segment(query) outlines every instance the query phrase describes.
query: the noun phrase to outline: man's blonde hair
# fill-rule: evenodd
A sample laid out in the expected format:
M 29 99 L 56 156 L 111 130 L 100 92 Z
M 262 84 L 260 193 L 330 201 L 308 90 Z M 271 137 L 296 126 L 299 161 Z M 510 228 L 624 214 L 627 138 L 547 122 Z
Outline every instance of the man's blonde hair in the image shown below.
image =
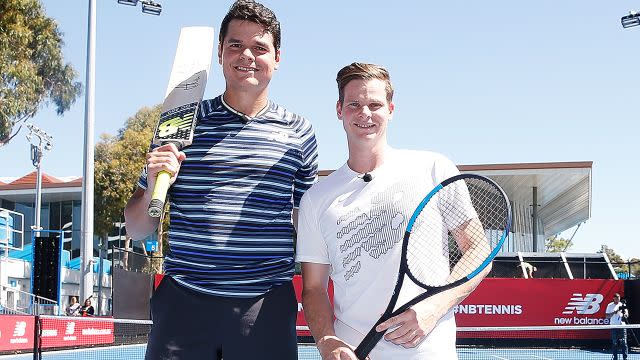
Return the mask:
M 344 99 L 344 89 L 349 82 L 353 80 L 357 80 L 361 79 L 366 80 L 370 80 L 377 79 L 385 82 L 386 97 L 388 102 L 391 103 L 393 98 L 394 91 L 391 83 L 389 74 L 387 70 L 381 66 L 373 64 L 355 62 L 344 67 L 338 72 L 336 80 L 338 85 L 339 97 L 339 102 L 342 103 Z

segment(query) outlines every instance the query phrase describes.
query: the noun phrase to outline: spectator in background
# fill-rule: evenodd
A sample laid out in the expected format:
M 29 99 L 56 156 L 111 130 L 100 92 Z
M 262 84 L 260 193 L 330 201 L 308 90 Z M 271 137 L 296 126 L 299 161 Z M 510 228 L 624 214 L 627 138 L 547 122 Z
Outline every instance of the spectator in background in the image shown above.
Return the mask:
M 66 308 L 65 312 L 67 316 L 80 316 L 81 306 L 78 302 L 77 297 L 73 296 L 72 296 L 70 300 L 70 303 Z
M 89 298 L 85 300 L 85 302 L 80 311 L 81 315 L 81 316 L 85 317 L 90 316 L 94 316 L 94 308 L 92 305 L 90 298 Z
M 625 303 L 621 302 L 621 298 L 619 293 L 616 293 L 613 298 L 613 301 L 608 304 L 606 310 L 606 317 L 611 325 L 621 325 L 625 324 L 629 315 L 628 310 Z M 618 360 L 618 351 L 620 347 L 623 356 L 623 360 L 626 360 L 628 356 L 628 352 L 626 336 L 626 328 L 615 328 L 611 330 L 611 335 L 613 360 Z
M 522 267 L 523 271 L 523 274 L 525 278 L 533 278 L 533 273 L 538 270 L 537 269 L 536 267 L 527 262 L 522 262 L 522 263 L 518 265 L 518 267 Z

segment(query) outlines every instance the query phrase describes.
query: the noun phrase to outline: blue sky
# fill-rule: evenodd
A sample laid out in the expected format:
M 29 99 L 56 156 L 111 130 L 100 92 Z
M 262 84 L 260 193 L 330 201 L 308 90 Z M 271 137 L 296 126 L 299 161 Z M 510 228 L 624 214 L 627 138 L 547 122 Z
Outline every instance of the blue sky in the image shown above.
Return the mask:
M 577 231 L 573 252 L 594 252 L 604 243 L 625 257 L 640 257 L 637 233 L 628 230 L 637 222 L 636 204 L 640 199 L 640 187 L 634 184 L 640 176 L 637 157 L 640 153 L 638 121 L 640 117 L 640 28 L 622 29 L 619 18 L 640 6 L 640 1 L 551 0 L 531 1 L 378 1 L 368 0 L 296 2 L 271 0 L 263 2 L 277 13 L 283 28 L 281 65 L 272 82 L 270 98 L 311 119 L 317 131 L 321 169 L 335 169 L 346 160 L 346 144 L 341 126 L 335 115 L 336 70 L 353 61 L 375 62 L 389 68 L 395 88 L 396 111 L 390 127 L 390 143 L 395 147 L 439 151 L 458 164 L 576 161 L 593 161 L 593 216 Z M 162 16 L 145 15 L 137 8 L 120 5 L 114 0 L 97 0 L 96 110 L 95 137 L 103 133 L 113 134 L 140 108 L 162 102 L 181 26 L 208 25 L 217 28 L 232 1 L 188 0 L 158 0 L 163 6 Z M 62 118 L 46 107 L 31 121 L 54 136 L 54 148 L 44 156 L 43 171 L 58 177 L 82 175 L 84 104 L 83 97 Z M 65 40 L 64 56 L 79 72 L 82 83 L 85 75 L 88 0 L 43 0 L 47 14 L 57 20 Z M 33 170 L 24 131 L 0 151 L 0 177 L 19 177 Z M 214 97 L 225 88 L 218 63 L 213 65 L 205 96 Z

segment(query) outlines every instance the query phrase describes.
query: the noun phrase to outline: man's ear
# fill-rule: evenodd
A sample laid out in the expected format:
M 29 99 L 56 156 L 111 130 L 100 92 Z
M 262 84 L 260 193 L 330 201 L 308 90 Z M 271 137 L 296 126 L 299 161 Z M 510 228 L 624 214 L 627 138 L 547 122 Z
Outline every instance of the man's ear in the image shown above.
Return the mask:
M 337 116 L 339 120 L 343 120 L 342 107 L 342 103 L 339 99 L 336 103 L 336 110 Z
M 281 59 L 281 55 L 280 50 L 276 50 L 275 59 L 275 65 L 274 69 L 277 70 L 279 68 L 279 64 Z
M 218 61 L 221 66 L 222 64 L 222 42 L 219 42 L 218 47 Z

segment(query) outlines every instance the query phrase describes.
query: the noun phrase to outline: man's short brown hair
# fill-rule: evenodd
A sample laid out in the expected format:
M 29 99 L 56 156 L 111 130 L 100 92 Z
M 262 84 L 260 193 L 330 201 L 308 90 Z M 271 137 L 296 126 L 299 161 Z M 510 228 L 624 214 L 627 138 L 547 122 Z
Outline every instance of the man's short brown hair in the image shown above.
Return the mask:
M 388 102 L 391 103 L 393 98 L 394 91 L 391 83 L 389 74 L 387 70 L 381 66 L 373 64 L 355 62 L 344 67 L 338 72 L 336 80 L 338 85 L 339 97 L 339 102 L 342 103 L 344 99 L 344 88 L 350 81 L 362 79 L 365 80 L 370 80 L 377 79 L 385 82 L 386 97 Z
M 280 50 L 281 40 L 281 31 L 280 24 L 274 12 L 268 8 L 261 4 L 252 0 L 236 0 L 222 21 L 220 29 L 219 42 L 222 44 L 227 33 L 229 24 L 233 20 L 244 20 L 256 23 L 264 27 L 264 30 L 272 35 L 273 39 L 273 44 L 276 51 Z

